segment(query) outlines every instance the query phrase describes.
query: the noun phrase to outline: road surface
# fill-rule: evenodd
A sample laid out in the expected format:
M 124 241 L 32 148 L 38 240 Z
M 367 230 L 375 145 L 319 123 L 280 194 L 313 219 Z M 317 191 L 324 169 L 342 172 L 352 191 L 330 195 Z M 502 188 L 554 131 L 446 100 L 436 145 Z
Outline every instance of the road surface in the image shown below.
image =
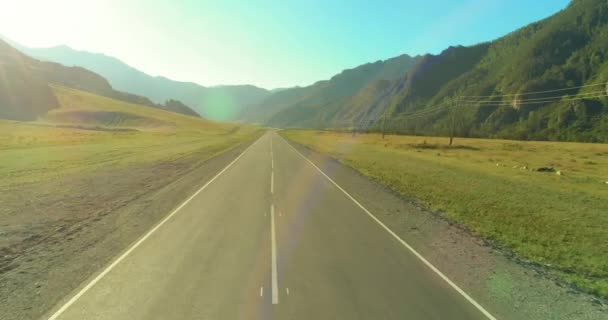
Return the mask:
M 359 319 L 494 319 L 487 311 L 393 234 L 352 198 L 275 132 L 268 132 L 253 144 L 227 167 L 188 200 L 98 274 L 85 283 L 50 312 L 47 318 L 54 320 L 109 319 Z

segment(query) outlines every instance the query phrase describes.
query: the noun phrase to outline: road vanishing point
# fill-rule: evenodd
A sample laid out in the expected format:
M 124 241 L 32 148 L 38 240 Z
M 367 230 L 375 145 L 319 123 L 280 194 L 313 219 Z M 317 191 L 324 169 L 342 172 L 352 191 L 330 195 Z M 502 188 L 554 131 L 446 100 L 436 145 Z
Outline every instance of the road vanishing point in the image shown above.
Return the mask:
M 45 318 L 55 320 L 110 319 L 114 320 L 165 319 L 443 319 L 457 320 L 495 319 L 492 315 L 379 220 L 337 183 L 275 132 L 271 131 L 262 136 L 194 194 L 143 236 L 57 305 Z

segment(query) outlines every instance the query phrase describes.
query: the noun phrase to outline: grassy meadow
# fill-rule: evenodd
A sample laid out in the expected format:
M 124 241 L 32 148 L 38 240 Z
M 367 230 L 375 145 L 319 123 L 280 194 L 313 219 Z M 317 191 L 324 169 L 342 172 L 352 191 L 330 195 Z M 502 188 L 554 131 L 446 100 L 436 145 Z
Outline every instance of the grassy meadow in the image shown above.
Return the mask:
M 206 120 L 143 106 L 126 103 L 66 88 L 54 87 L 53 89 L 62 107 L 51 111 L 44 117 L 35 122 L 0 121 L 0 151 L 2 155 L 0 162 L 0 187 L 30 182 L 38 182 L 76 173 L 83 173 L 103 167 L 113 167 L 172 160 L 203 151 L 210 157 L 255 137 L 259 132 L 258 128 L 211 122 Z
M 513 252 L 523 260 L 545 266 L 552 273 L 586 291 L 608 298 L 608 181 L 608 144 L 596 144 L 473 139 L 456 139 L 454 147 L 447 147 L 448 138 L 408 136 L 386 136 L 384 140 L 379 134 L 355 135 L 321 131 L 289 130 L 281 133 L 293 141 L 335 158 L 426 207 L 439 212 L 473 232 Z M 555 172 L 537 172 L 540 167 L 553 167 Z
M 0 249 L 0 301 L 13 301 L 0 310 L 0 319 L 36 319 L 93 272 L 126 247 L 190 195 L 237 153 L 230 150 L 261 135 L 264 131 L 256 127 L 218 123 L 150 107 L 126 103 L 62 87 L 52 87 L 60 105 L 34 122 L 0 121 Z

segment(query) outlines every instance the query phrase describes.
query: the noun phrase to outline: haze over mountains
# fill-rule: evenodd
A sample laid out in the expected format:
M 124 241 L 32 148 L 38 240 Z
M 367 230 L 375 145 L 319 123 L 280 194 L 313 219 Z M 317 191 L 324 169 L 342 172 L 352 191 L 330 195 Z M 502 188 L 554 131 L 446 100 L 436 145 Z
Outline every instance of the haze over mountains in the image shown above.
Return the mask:
M 393 76 L 371 77 L 383 63 L 362 66 L 309 87 L 286 90 L 269 96 L 246 114 L 244 119 L 281 127 L 338 128 L 354 127 L 375 130 L 385 127 L 387 131 L 407 134 L 448 135 L 453 127 L 458 136 L 553 140 L 592 141 L 608 142 L 608 89 L 605 84 L 608 80 L 608 2 L 601 0 L 574 0 L 565 9 L 550 17 L 522 28 L 496 40 L 468 47 L 457 46 L 448 48 L 438 55 L 426 55 L 409 60 L 412 64 L 393 64 Z M 551 92 L 535 94 L 529 93 L 547 90 Z
M 32 58 L 20 52 L 0 39 L 0 118 L 5 119 L 28 121 L 35 120 L 50 110 L 58 107 L 57 100 L 51 89 L 51 85 L 58 85 L 88 92 L 126 102 L 133 103 L 198 117 L 198 114 L 177 100 L 169 100 L 163 105 L 154 103 L 145 97 L 115 90 L 110 85 L 107 80 L 95 73 L 80 67 L 67 67 L 57 63 L 40 61 Z
M 78 68 L 83 75 L 74 78 L 61 77 L 52 81 L 95 93 L 154 106 L 156 102 L 171 100 L 164 108 L 173 107 L 186 114 L 189 106 L 204 117 L 214 120 L 241 121 L 281 127 L 326 128 L 356 128 L 408 134 L 448 135 L 452 129 L 460 136 L 551 140 L 608 141 L 608 94 L 604 85 L 608 80 L 608 2 L 601 0 L 574 0 L 562 11 L 546 19 L 529 25 L 496 40 L 468 47 L 452 46 L 437 55 L 428 54 L 414 57 L 406 55 L 366 64 L 345 70 L 328 80 L 319 81 L 310 86 L 268 90 L 248 85 L 208 87 L 151 76 L 135 69 L 112 57 L 74 50 L 64 46 L 42 49 L 33 49 L 15 45 L 25 53 L 38 58 L 88 68 L 109 80 L 99 79 Z M 139 95 L 114 92 L 112 87 Z M 529 93 L 548 90 L 548 93 L 534 94 Z M 43 98 L 52 106 L 52 99 Z M 32 88 L 40 88 L 33 81 Z M 560 91 L 554 89 L 573 88 Z
M 397 79 L 407 73 L 418 61 L 420 57 L 411 57 L 407 55 L 402 55 L 388 60 L 365 64 L 351 69 L 345 70 L 328 80 L 320 81 L 310 86 L 287 89 L 273 94 L 246 109 L 241 117 L 244 121 L 284 126 L 293 124 L 303 126 L 313 126 L 324 122 L 318 116 L 327 112 L 328 107 L 334 109 L 334 105 L 341 101 L 346 102 L 348 97 L 352 96 L 372 82 Z
M 4 119 L 21 120 L 34 120 L 40 114 L 46 113 L 49 110 L 58 107 L 58 103 L 43 75 L 28 71 L 36 66 L 35 60 L 29 58 L 15 50 L 2 41 L 0 42 L 0 79 L 0 118 Z
M 62 64 L 66 66 L 79 66 L 95 72 L 107 79 L 111 86 L 119 90 L 147 97 L 156 103 L 163 103 L 168 100 L 175 99 L 180 101 L 194 110 L 203 117 L 214 120 L 233 120 L 236 114 L 240 113 L 246 105 L 253 104 L 270 94 L 268 90 L 249 85 L 204 87 L 195 83 L 175 81 L 164 77 L 154 77 L 136 69 L 115 58 L 102 54 L 76 50 L 64 45 L 47 48 L 31 48 L 23 46 L 6 38 L 9 43 L 22 52 L 34 58 L 46 61 L 50 61 Z

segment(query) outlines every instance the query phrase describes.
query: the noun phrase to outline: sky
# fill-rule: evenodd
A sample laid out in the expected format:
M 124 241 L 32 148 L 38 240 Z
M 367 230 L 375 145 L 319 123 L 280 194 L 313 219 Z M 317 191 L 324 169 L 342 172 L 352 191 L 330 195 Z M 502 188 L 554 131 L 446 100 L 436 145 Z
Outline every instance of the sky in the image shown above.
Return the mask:
M 192 81 L 203 85 L 252 84 L 269 89 L 308 85 L 320 80 L 327 79 L 345 69 L 403 54 L 415 55 L 429 53 L 436 54 L 451 45 L 470 45 L 495 39 L 527 24 L 547 17 L 566 7 L 569 0 L 362 0 L 255 0 L 226 0 L 220 1 L 186 0 L 0 0 L 0 34 L 21 44 L 32 47 L 67 45 L 73 48 L 113 56 L 138 69 L 152 75 L 161 75 L 175 80 Z

